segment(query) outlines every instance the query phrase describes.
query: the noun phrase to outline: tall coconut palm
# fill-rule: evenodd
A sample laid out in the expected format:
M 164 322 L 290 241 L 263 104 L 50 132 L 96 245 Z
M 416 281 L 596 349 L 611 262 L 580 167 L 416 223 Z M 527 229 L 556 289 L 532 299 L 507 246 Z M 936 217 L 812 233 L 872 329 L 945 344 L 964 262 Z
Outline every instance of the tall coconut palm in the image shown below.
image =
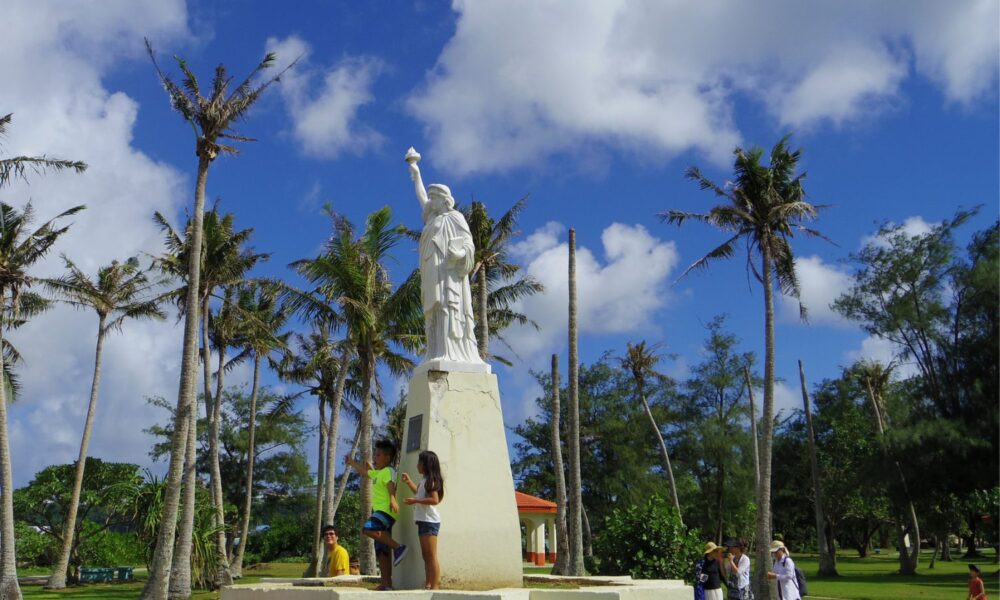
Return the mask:
M 537 324 L 522 313 L 511 308 L 516 301 L 543 291 L 542 284 L 530 276 L 521 275 L 521 266 L 510 261 L 509 256 L 511 241 L 517 234 L 517 219 L 526 204 L 527 197 L 523 197 L 497 220 L 490 216 L 484 203 L 473 201 L 469 208 L 462 211 L 469 225 L 475 248 L 474 266 L 470 276 L 470 282 L 476 291 L 474 298 L 474 311 L 476 316 L 478 349 L 483 360 L 490 358 L 489 349 L 490 337 L 496 337 L 511 324 L 532 325 L 537 329 Z M 495 361 L 511 364 L 505 358 L 492 356 Z
M 4 203 L 0 203 L 0 307 L 0 342 L 4 328 L 8 327 L 8 321 L 22 318 L 21 308 L 23 300 L 33 295 L 28 289 L 38 280 L 27 271 L 46 255 L 55 243 L 68 229 L 69 225 L 59 225 L 58 222 L 82 210 L 83 206 L 77 206 L 61 213 L 34 230 L 30 228 L 35 213 L 29 202 L 21 212 Z M 3 492 L 0 496 L 0 549 L 0 599 L 18 599 L 22 598 L 17 579 L 14 537 L 13 484 L 7 417 L 8 385 L 0 385 L 0 488 Z M 0 352 L 0 372 L 5 372 L 3 364 L 9 357 L 5 347 L 5 352 Z
M 819 574 L 823 576 L 837 576 L 835 548 L 831 544 L 832 540 L 828 540 L 824 507 L 822 484 L 820 474 L 818 457 L 812 418 L 811 403 L 807 387 L 803 364 L 800 359 L 798 362 L 803 403 L 806 420 L 811 472 L 814 494 L 814 510 L 817 528 L 817 545 L 819 556 Z
M 551 360 L 551 375 L 552 397 L 550 424 L 550 431 L 556 493 L 557 514 L 556 523 L 557 558 L 553 570 L 553 574 L 560 575 L 566 574 L 568 537 L 566 514 L 567 493 L 562 450 L 562 436 L 560 424 L 561 415 L 559 366 L 557 354 L 553 354 Z
M 580 431 L 579 396 L 579 378 L 577 312 L 576 255 L 576 242 L 575 229 L 570 228 L 569 232 L 568 251 L 568 318 L 569 372 L 568 391 L 569 395 L 568 418 L 569 422 L 568 443 L 569 482 L 568 499 L 569 517 L 567 526 L 569 559 L 567 566 L 567 575 L 580 576 L 585 575 L 584 558 Z
M 108 266 L 100 268 L 95 279 L 89 277 L 65 255 L 63 259 L 68 273 L 59 278 L 47 280 L 46 284 L 53 293 L 74 307 L 94 310 L 98 317 L 98 325 L 94 367 L 89 404 L 85 420 L 71 496 L 64 528 L 63 544 L 53 572 L 46 587 L 57 589 L 64 588 L 74 540 L 77 513 L 84 475 L 88 447 L 97 404 L 101 373 L 103 344 L 108 333 L 121 330 L 128 319 L 164 319 L 165 315 L 153 293 L 160 281 L 149 279 L 134 257 L 122 262 L 114 261 Z
M 376 366 L 381 365 L 394 375 L 401 376 L 413 368 L 414 362 L 403 352 L 415 352 L 424 344 L 419 275 L 416 270 L 398 287 L 394 288 L 385 265 L 396 245 L 409 234 L 404 227 L 391 225 L 392 216 L 388 206 L 368 215 L 364 232 L 356 237 L 354 229 L 346 219 L 334 217 L 334 232 L 320 256 L 295 262 L 292 266 L 314 286 L 316 296 L 334 298 L 346 327 L 346 339 L 356 353 L 360 374 L 361 401 L 360 440 L 362 464 L 372 461 L 372 400 L 377 389 Z M 362 543 L 360 551 L 361 569 L 366 573 L 375 572 L 374 554 L 370 543 Z M 364 519 L 371 510 L 371 482 L 365 478 L 361 484 L 361 514 Z
M 201 349 L 206 416 L 209 431 L 209 452 L 210 488 L 216 522 L 217 585 L 231 584 L 231 575 L 225 555 L 224 505 L 221 492 L 222 486 L 219 464 L 219 414 L 221 410 L 221 393 L 224 383 L 226 349 L 235 334 L 231 303 L 223 291 L 222 307 L 213 317 L 210 304 L 220 288 L 228 289 L 241 284 L 255 265 L 270 258 L 268 254 L 257 253 L 246 245 L 254 229 L 236 230 L 232 213 L 221 213 L 217 202 L 211 210 L 205 212 L 202 223 L 203 239 L 200 264 L 200 278 L 197 296 L 201 320 Z M 190 416 L 184 473 L 185 492 L 176 544 L 182 551 L 175 556 L 170 576 L 169 598 L 187 598 L 191 592 L 190 560 L 185 557 L 193 533 L 195 510 L 194 490 L 196 485 L 195 458 L 197 434 L 197 418 L 194 410 Z M 185 314 L 187 299 L 187 265 L 191 255 L 194 218 L 187 221 L 183 237 L 170 224 L 165 216 L 157 212 L 154 219 L 164 232 L 167 252 L 157 259 L 157 264 L 163 272 L 184 282 L 168 296 L 177 302 L 181 315 Z M 210 348 L 214 341 L 218 358 L 217 384 L 215 394 L 211 388 Z
M 253 358 L 253 373 L 248 424 L 248 445 L 244 503 L 242 508 L 239 535 L 240 542 L 231 564 L 233 577 L 241 577 L 252 511 L 254 469 L 256 456 L 255 441 L 259 384 L 262 363 L 267 360 L 275 371 L 281 361 L 275 358 L 287 352 L 290 333 L 282 331 L 288 320 L 288 312 L 278 301 L 278 287 L 273 285 L 254 285 L 240 290 L 236 303 L 241 326 L 237 343 L 243 350 L 241 355 Z
M 822 207 L 805 201 L 804 173 L 795 174 L 802 151 L 788 149 L 788 136 L 784 136 L 771 150 L 768 166 L 762 163 L 763 151 L 760 147 L 735 149 L 734 181 L 721 186 L 706 178 L 697 167 L 691 167 L 686 175 L 701 187 L 728 201 L 700 214 L 670 209 L 659 216 L 666 222 L 680 226 L 689 219 L 705 223 L 723 231 L 729 238 L 690 266 L 684 274 L 705 267 L 714 260 L 732 257 L 740 240 L 745 243 L 748 268 L 763 285 L 765 353 L 764 391 L 760 453 L 761 475 L 757 491 L 756 554 L 754 584 L 758 597 L 767 598 L 769 588 L 766 576 L 768 560 L 768 542 L 771 538 L 771 461 L 774 420 L 774 285 L 783 293 L 799 299 L 799 285 L 794 266 L 794 256 L 790 241 L 797 232 L 826 239 L 819 232 L 803 224 L 815 218 Z M 800 302 L 800 316 L 806 317 L 805 307 Z M 759 259 L 760 268 L 754 263 L 755 258 Z
M 176 58 L 183 77 L 179 85 L 159 68 L 151 45 L 147 42 L 147 49 L 160 81 L 168 94 L 172 106 L 192 128 L 198 162 L 191 232 L 191 248 L 187 263 L 187 285 L 192 289 L 198 289 L 200 284 L 200 257 L 202 253 L 202 231 L 206 184 L 210 167 L 220 154 L 238 154 L 238 149 L 225 141 L 240 142 L 252 140 L 233 131 L 233 126 L 247 116 L 251 108 L 261 96 L 281 75 L 265 79 L 261 74 L 275 64 L 276 56 L 271 52 L 231 91 L 232 79 L 221 63 L 216 69 L 208 95 L 203 95 L 199 81 L 183 59 Z M 197 294 L 187 294 L 181 372 L 170 462 L 166 479 L 161 525 L 148 577 L 141 596 L 142 600 L 166 600 L 173 557 L 177 517 L 191 418 L 194 409 L 197 376 L 199 309 Z M 190 548 L 181 547 L 180 552 L 189 552 Z
M 666 377 L 655 370 L 662 357 L 658 353 L 660 346 L 656 345 L 647 346 L 646 341 L 641 341 L 635 345 L 628 341 L 626 355 L 618 360 L 621 365 L 632 377 L 636 387 L 637 396 L 642 404 L 658 443 L 664 470 L 668 477 L 672 499 L 679 519 L 683 522 L 682 513 L 678 497 L 677 488 L 667 448 L 661 431 L 650 408 L 646 392 L 647 382 L 649 378 L 662 380 Z

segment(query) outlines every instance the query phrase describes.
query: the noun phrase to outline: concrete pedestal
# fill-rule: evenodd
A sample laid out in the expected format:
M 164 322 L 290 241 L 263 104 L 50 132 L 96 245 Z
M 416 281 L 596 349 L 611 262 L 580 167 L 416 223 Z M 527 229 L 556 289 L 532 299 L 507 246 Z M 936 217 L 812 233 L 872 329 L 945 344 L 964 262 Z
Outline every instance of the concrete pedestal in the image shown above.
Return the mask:
M 416 372 L 410 382 L 405 426 L 398 470 L 418 482 L 417 459 L 421 450 L 433 450 L 442 464 L 445 494 L 438 508 L 442 521 L 437 549 L 442 588 L 484 590 L 522 586 L 522 575 L 520 530 L 496 376 L 489 373 L 428 371 Z M 393 569 L 393 584 L 396 589 L 418 589 L 424 586 L 424 567 L 412 507 L 402 501 L 412 493 L 399 479 L 397 496 L 400 506 L 399 520 L 393 530 L 393 537 L 410 548 L 402 563 Z

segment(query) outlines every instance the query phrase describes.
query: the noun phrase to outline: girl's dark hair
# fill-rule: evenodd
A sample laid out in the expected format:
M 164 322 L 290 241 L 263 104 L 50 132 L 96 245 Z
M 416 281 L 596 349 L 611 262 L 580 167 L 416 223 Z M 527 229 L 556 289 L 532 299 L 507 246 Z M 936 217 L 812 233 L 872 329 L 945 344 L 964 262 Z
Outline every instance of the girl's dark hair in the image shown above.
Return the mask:
M 977 565 L 973 564 L 969 564 L 968 567 L 970 571 L 973 571 L 977 573 L 977 574 L 981 574 L 981 571 Z
M 425 491 L 428 495 L 433 492 L 437 491 L 439 500 L 443 500 L 444 493 L 443 478 L 441 472 L 439 459 L 435 452 L 427 450 L 420 453 L 418 457 L 418 463 L 422 468 L 425 480 Z

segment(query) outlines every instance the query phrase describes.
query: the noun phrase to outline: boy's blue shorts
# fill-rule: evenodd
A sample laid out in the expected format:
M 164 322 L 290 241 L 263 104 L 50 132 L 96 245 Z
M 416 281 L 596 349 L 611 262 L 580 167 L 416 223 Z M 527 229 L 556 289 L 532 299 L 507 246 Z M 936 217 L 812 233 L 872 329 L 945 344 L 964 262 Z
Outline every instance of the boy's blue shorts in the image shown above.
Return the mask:
M 374 511 L 362 528 L 367 531 L 384 531 L 390 534 L 395 521 L 391 516 L 384 512 L 380 511 Z M 375 541 L 375 548 L 376 554 L 387 554 L 391 555 L 391 549 L 387 546 Z

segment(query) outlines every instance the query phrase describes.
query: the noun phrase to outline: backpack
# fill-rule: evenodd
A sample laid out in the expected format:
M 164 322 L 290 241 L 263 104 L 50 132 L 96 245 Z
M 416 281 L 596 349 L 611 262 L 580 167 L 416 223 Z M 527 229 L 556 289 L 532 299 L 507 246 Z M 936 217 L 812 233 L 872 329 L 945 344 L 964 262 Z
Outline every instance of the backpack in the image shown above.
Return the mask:
M 806 579 L 802 571 L 796 566 L 794 569 L 796 586 L 798 590 L 801 597 L 806 597 L 808 594 L 808 588 Z

